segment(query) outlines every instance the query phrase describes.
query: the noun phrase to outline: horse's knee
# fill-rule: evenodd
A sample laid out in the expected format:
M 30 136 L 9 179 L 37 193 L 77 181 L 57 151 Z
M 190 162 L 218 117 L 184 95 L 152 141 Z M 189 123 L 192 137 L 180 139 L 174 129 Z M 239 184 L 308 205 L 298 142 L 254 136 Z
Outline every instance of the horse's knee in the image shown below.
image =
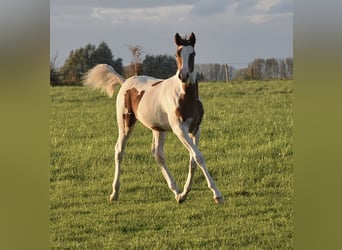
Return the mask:
M 202 154 L 198 153 L 199 154 L 196 154 L 194 158 L 197 164 L 201 166 L 202 166 L 206 163 L 205 162 L 204 158 Z
M 190 162 L 190 166 L 192 170 L 195 170 L 197 166 L 196 162 L 194 158 L 191 158 Z
M 124 153 L 122 150 L 117 147 L 115 149 L 115 160 L 121 162 L 123 157 Z
M 153 152 L 152 153 L 156 160 L 159 164 L 164 165 L 165 163 L 165 159 L 163 153 L 157 150 L 153 150 Z
M 158 163 L 162 165 L 166 164 L 165 163 L 165 159 L 163 155 L 157 154 L 155 157 Z
M 154 146 L 155 145 L 152 145 L 151 152 L 152 155 L 155 156 L 156 150 Z

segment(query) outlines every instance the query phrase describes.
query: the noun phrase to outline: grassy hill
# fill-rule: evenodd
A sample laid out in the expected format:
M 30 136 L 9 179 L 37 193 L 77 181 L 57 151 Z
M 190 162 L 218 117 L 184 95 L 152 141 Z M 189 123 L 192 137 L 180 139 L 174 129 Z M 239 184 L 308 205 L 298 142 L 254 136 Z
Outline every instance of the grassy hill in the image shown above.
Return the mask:
M 115 98 L 109 98 L 100 93 L 84 87 L 56 87 L 50 89 L 51 101 L 50 130 L 51 160 L 50 217 L 50 240 L 51 248 L 112 249 L 169 249 L 186 248 L 231 249 L 236 248 L 289 249 L 293 247 L 293 154 L 292 137 L 293 81 L 265 81 L 263 82 L 215 83 L 200 83 L 200 95 L 205 109 L 205 113 L 201 128 L 201 138 L 199 147 L 205 158 L 208 169 L 225 198 L 225 203 L 221 205 L 215 204 L 201 171 L 196 172 L 192 190 L 183 204 L 177 204 L 173 195 L 169 190 L 158 166 L 150 152 L 152 136 L 150 131 L 138 123 L 128 143 L 122 168 L 120 198 L 118 202 L 112 203 L 108 202 L 114 171 L 114 148 L 117 137 L 117 130 L 115 110 Z M 187 178 L 189 154 L 173 134 L 168 133 L 165 148 L 166 161 L 181 190 Z

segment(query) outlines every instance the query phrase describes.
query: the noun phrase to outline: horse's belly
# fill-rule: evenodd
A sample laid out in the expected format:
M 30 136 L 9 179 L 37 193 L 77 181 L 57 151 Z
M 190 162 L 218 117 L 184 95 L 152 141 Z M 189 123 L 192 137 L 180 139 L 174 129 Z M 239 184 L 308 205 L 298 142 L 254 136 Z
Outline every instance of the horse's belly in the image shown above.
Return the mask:
M 148 128 L 153 130 L 164 131 L 170 131 L 171 129 L 168 119 L 167 114 L 163 112 L 154 110 L 150 110 L 146 109 L 147 110 L 142 110 L 140 109 L 137 113 L 137 118 L 142 124 Z
M 168 118 L 167 112 L 163 109 L 163 105 L 162 105 L 158 102 L 157 98 L 151 98 L 150 96 L 146 95 L 141 101 L 138 108 L 136 116 L 137 118 L 142 124 L 151 129 L 161 131 L 167 131 L 171 130 L 171 129 Z

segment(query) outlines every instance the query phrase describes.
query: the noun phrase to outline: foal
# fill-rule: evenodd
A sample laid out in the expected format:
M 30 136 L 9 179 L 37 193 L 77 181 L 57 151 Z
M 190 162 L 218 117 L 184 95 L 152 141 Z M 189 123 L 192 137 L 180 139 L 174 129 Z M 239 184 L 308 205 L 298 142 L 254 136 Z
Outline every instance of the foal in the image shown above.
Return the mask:
M 195 36 L 192 32 L 188 39 L 180 37 L 178 33 L 175 35 L 176 51 L 177 71 L 175 75 L 165 80 L 155 78 L 146 76 L 133 76 L 126 80 L 120 75 L 110 66 L 106 64 L 101 64 L 96 66 L 87 73 L 84 79 L 84 84 L 106 91 L 111 98 L 116 85 L 121 85 L 116 102 L 118 130 L 118 137 L 115 149 L 115 169 L 113 185 L 113 191 L 109 199 L 113 201 L 118 199 L 120 183 L 119 181 L 121 164 L 123 157 L 126 144 L 137 120 L 139 120 L 143 125 L 152 130 L 153 137 L 152 142 L 152 153 L 160 167 L 169 188 L 174 194 L 177 201 L 181 203 L 185 200 L 190 190 L 197 164 L 200 167 L 206 179 L 209 188 L 213 193 L 215 203 L 224 203 L 223 197 L 216 186 L 206 167 L 204 159 L 197 146 L 200 132 L 199 127 L 204 112 L 203 107 L 198 95 L 198 83 L 194 69 L 194 60 L 195 54 L 194 47 L 196 40 Z M 190 153 L 189 173 L 182 193 L 178 188 L 165 162 L 164 153 L 164 144 L 167 131 L 171 131 L 175 134 Z

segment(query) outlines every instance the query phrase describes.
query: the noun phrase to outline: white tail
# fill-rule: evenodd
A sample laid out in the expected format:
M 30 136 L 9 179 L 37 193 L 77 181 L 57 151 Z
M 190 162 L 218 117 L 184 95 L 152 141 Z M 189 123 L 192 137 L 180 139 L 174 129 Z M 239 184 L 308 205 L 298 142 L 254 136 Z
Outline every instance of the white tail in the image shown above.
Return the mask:
M 98 64 L 98 65 L 91 69 L 84 75 L 83 82 L 84 85 L 88 85 L 92 87 L 97 89 L 101 89 L 102 91 L 106 92 L 109 97 L 112 97 L 115 89 L 116 84 L 117 85 L 122 85 L 125 80 L 125 78 L 123 77 L 114 70 L 110 65 L 104 64 Z

